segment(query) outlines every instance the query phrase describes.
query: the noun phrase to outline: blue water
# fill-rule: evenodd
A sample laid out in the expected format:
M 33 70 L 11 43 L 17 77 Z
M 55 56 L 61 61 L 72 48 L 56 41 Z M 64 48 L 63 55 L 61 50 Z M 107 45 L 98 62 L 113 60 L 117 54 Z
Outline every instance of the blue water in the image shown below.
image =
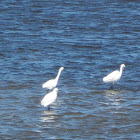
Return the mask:
M 140 3 L 136 0 L 109 1 L 105 0 L 98 1 L 92 0 L 76 0 L 66 1 L 60 0 L 56 1 L 52 0 L 50 1 L 46 0 L 26 1 L 6 0 L 0 2 L 0 118 L 0 139 L 32 139 L 36 140 L 43 139 L 117 139 L 139 139 L 140 137 L 140 84 L 140 23 Z M 42 88 L 42 83 L 56 76 L 58 71 L 61 66 L 65 68 L 62 72 L 58 84 L 59 94 L 57 100 L 52 105 L 49 111 L 40 105 L 40 101 L 46 95 L 46 90 Z M 115 84 L 113 90 L 109 90 L 110 84 L 103 83 L 102 78 L 114 70 L 118 69 L 123 62 L 126 65 L 125 70 L 120 81 Z

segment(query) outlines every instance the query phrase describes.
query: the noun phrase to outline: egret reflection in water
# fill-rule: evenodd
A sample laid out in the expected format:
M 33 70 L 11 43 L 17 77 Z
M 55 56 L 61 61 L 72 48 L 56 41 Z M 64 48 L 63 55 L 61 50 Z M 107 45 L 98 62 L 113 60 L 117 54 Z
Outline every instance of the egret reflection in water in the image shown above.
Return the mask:
M 108 104 L 113 105 L 119 106 L 123 101 L 124 99 L 123 95 L 123 91 L 121 90 L 107 90 L 103 93 L 105 93 L 105 96 L 108 101 Z
M 55 110 L 51 111 L 50 110 L 48 111 L 44 111 L 42 112 L 41 121 L 44 122 L 55 122 L 56 117 L 56 113 L 57 114 Z

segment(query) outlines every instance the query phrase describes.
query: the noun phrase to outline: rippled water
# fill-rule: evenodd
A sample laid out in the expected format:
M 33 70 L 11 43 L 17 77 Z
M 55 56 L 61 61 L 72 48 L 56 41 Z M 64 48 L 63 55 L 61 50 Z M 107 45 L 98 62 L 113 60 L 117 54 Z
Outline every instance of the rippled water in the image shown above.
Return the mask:
M 139 1 L 135 0 L 109 1 L 105 0 L 99 1 L 89 0 L 53 1 L 44 0 L 28 1 L 5 0 L 0 2 L 0 69 L 0 131 L 0 139 L 91 139 L 140 139 L 140 79 L 140 67 L 139 63 L 140 59 L 140 15 L 139 13 L 140 5 Z M 58 71 L 61 66 L 66 67 L 62 73 L 58 84 L 59 94 L 58 98 L 51 107 L 50 111 L 40 105 L 40 101 L 46 93 L 46 90 L 41 87 L 42 83 L 50 79 L 55 77 Z M 121 80 L 114 85 L 114 90 L 109 90 L 110 85 L 103 83 L 102 78 L 110 72 L 118 68 L 123 62 L 126 66 Z

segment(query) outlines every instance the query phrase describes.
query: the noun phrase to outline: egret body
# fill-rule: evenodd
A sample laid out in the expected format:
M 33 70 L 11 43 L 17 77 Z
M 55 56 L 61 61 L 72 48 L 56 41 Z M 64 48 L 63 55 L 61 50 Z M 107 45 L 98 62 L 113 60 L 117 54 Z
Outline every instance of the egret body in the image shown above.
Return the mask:
M 56 100 L 58 92 L 58 89 L 57 88 L 53 88 L 55 89 L 51 92 L 45 95 L 41 102 L 41 105 L 45 107 L 48 106 L 48 110 L 50 108 L 50 104 L 51 104 Z
M 103 79 L 104 82 L 107 83 L 112 83 L 111 89 L 113 85 L 116 81 L 120 80 L 121 76 L 122 76 L 123 70 L 125 66 L 126 65 L 122 64 L 120 66 L 120 71 L 116 70 L 112 72 L 105 77 Z
M 61 67 L 59 70 L 57 75 L 55 79 L 52 79 L 42 84 L 42 88 L 46 88 L 46 89 L 50 90 L 56 87 L 57 84 L 61 73 L 64 68 L 65 67 Z

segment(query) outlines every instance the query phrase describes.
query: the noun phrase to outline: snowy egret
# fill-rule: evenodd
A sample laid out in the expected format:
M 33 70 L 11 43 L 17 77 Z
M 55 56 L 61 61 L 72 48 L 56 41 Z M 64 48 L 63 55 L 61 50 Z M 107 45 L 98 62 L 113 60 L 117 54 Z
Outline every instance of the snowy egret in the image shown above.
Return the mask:
M 42 88 L 45 88 L 49 90 L 55 88 L 57 84 L 61 73 L 64 68 L 65 67 L 61 67 L 59 70 L 57 75 L 55 79 L 52 79 L 48 81 L 43 84 L 42 83 Z
M 121 78 L 123 71 L 123 70 L 125 66 L 126 65 L 122 64 L 120 66 L 120 71 L 116 70 L 112 72 L 105 77 L 103 79 L 104 82 L 107 83 L 112 83 L 112 86 L 110 88 L 112 89 L 113 88 L 113 84 Z
M 49 105 L 53 103 L 56 99 L 57 98 L 58 90 L 57 88 L 53 88 L 55 89 L 51 92 L 45 95 L 41 102 L 41 105 L 45 107 L 48 106 L 48 109 L 50 109 L 50 106 Z

